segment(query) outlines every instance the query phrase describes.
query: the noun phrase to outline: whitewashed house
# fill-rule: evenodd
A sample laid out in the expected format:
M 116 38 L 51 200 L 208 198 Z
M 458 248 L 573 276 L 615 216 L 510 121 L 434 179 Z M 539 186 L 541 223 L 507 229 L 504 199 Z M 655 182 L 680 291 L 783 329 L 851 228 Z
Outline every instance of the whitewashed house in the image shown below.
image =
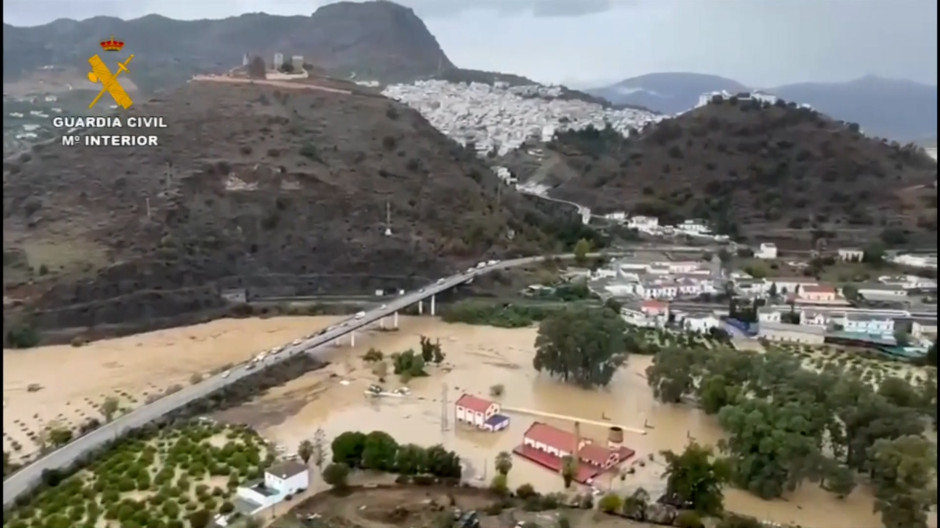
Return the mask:
M 776 245 L 772 243 L 761 243 L 758 249 L 754 254 L 755 258 L 762 259 L 772 260 L 778 258 L 778 251 Z
M 836 289 L 832 286 L 818 285 L 803 285 L 797 289 L 797 295 L 799 300 L 823 303 L 824 302 L 834 302 L 838 297 Z
M 640 215 L 638 216 L 634 216 L 629 219 L 627 224 L 629 228 L 636 229 L 642 231 L 648 231 L 657 229 L 659 226 L 659 219 L 656 217 L 644 216 Z
M 500 414 L 500 405 L 495 402 L 469 394 L 464 393 L 455 403 L 455 417 L 458 422 L 469 424 L 479 429 L 494 432 L 504 429 L 508 426 L 510 421 L 507 416 Z
M 686 220 L 677 226 L 678 230 L 686 233 L 698 235 L 703 235 L 710 234 L 710 228 L 704 220 L 696 219 L 689 219 L 691 220 Z
M 236 489 L 236 497 L 243 502 L 243 512 L 250 515 L 283 501 L 287 496 L 305 490 L 309 487 L 309 468 L 300 462 L 289 460 L 274 465 L 266 470 L 263 478 L 249 483 Z
M 800 315 L 800 325 L 806 326 L 825 327 L 830 323 L 827 313 L 821 311 L 801 310 Z
M 776 286 L 776 294 L 781 295 L 795 293 L 804 286 L 814 285 L 818 285 L 818 281 L 814 279 L 801 277 L 783 277 L 779 278 L 764 278 L 764 294 L 769 293 L 772 284 Z
M 624 222 L 626 219 L 626 213 L 621 211 L 622 212 L 615 212 L 609 213 L 604 215 L 604 219 L 605 218 L 612 221 L 620 222 Z
M 678 285 L 671 282 L 652 281 L 648 282 L 641 282 L 637 288 L 637 294 L 644 299 L 673 299 L 677 297 L 678 293 Z

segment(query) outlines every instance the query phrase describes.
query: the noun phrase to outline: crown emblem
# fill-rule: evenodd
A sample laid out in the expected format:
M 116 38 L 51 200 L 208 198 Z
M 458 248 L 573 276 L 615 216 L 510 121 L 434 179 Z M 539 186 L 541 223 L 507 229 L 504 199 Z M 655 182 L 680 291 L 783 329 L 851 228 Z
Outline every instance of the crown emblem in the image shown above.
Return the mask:
M 100 42 L 100 46 L 106 51 L 111 52 L 115 52 L 120 51 L 124 47 L 125 43 L 122 41 L 118 41 L 114 39 L 113 34 L 110 39 Z

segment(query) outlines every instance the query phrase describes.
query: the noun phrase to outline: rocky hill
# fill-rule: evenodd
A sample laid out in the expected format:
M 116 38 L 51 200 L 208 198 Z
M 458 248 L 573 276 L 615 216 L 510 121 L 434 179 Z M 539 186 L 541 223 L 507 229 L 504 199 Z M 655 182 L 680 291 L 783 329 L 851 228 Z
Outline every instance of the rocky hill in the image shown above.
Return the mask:
M 822 235 L 846 243 L 864 243 L 880 236 L 890 245 L 919 241 L 936 245 L 936 162 L 925 155 L 921 148 L 873 140 L 861 134 L 857 125 L 846 125 L 813 111 L 780 102 L 775 106 L 733 100 L 710 105 L 649 127 L 641 134 L 626 139 L 610 130 L 570 132 L 559 135 L 550 146 L 551 174 L 541 174 L 541 183 L 555 184 L 552 195 L 587 205 L 600 212 L 621 211 L 655 215 L 669 221 L 694 217 L 707 219 L 725 233 L 806 243 Z
M 146 131 L 125 128 L 123 133 L 153 133 L 161 136 L 159 148 L 90 148 L 47 145 L 4 165 L 4 283 L 7 297 L 27 299 L 27 304 L 46 311 L 39 322 L 46 327 L 97 325 L 166 316 L 220 306 L 220 289 L 258 285 L 288 288 L 285 294 L 362 292 L 381 287 L 410 287 L 446 274 L 484 256 L 499 257 L 538 252 L 550 242 L 542 229 L 546 217 L 508 187 L 498 193 L 496 176 L 472 154 L 438 132 L 413 109 L 373 94 L 342 94 L 306 89 L 196 80 L 168 97 L 133 106 L 131 114 L 166 116 L 169 128 Z M 392 236 L 385 236 L 387 207 L 390 212 Z
M 803 83 L 761 88 L 786 100 L 810 105 L 817 110 L 838 119 L 860 124 L 866 135 L 906 142 L 937 135 L 937 87 L 904 80 L 868 76 L 846 82 L 822 83 Z M 591 94 L 606 98 L 614 103 L 640 105 L 669 114 L 677 114 L 693 108 L 703 93 L 726 91 L 730 93 L 748 92 L 753 90 L 733 80 L 711 75 L 680 73 L 656 73 L 630 78 L 606 87 L 588 90 Z
M 275 52 L 303 55 L 306 61 L 334 75 L 349 75 L 392 82 L 406 81 L 454 67 L 422 21 L 412 10 L 391 2 L 340 2 L 320 7 L 310 16 L 276 16 L 258 13 L 218 20 L 181 21 L 153 15 L 127 21 L 110 17 L 97 17 L 81 21 L 63 19 L 38 27 L 16 27 L 4 24 L 4 83 L 35 74 L 41 66 L 50 65 L 65 69 L 74 68 L 83 79 L 87 57 L 99 50 L 98 42 L 112 35 L 126 42 L 126 50 L 135 54 L 133 80 L 147 92 L 178 85 L 195 73 L 221 72 L 240 64 L 244 53 L 260 55 L 270 60 Z

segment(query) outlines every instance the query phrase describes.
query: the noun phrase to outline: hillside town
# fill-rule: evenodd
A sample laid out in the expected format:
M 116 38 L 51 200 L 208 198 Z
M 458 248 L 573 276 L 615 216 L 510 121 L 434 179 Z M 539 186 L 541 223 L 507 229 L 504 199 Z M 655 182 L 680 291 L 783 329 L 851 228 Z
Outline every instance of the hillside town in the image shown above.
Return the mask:
M 614 109 L 576 99 L 560 99 L 558 87 L 533 85 L 511 87 L 505 83 L 497 82 L 492 85 L 477 83 L 454 83 L 436 80 L 386 86 L 383 95 L 409 105 L 420 113 L 436 128 L 462 145 L 473 145 L 480 154 L 494 153 L 501 156 L 521 147 L 528 140 L 550 141 L 556 132 L 567 130 L 579 130 L 591 127 L 602 129 L 608 126 L 626 136 L 648 124 L 657 122 L 664 117 L 652 113 L 633 109 Z

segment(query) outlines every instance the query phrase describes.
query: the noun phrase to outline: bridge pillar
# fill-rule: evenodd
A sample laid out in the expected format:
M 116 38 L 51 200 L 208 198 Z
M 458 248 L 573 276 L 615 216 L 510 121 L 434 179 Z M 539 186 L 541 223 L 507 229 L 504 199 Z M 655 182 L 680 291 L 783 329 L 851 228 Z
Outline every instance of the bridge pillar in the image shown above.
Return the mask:
M 418 313 L 419 315 L 423 315 L 423 300 L 419 300 L 418 305 Z
M 397 329 L 399 326 L 399 315 L 397 311 L 393 313 L 393 328 Z
M 355 331 L 351 331 L 353 332 L 350 332 L 350 347 L 355 347 Z
M 432 317 L 435 316 L 436 312 L 436 296 L 432 294 L 430 301 L 430 314 Z

